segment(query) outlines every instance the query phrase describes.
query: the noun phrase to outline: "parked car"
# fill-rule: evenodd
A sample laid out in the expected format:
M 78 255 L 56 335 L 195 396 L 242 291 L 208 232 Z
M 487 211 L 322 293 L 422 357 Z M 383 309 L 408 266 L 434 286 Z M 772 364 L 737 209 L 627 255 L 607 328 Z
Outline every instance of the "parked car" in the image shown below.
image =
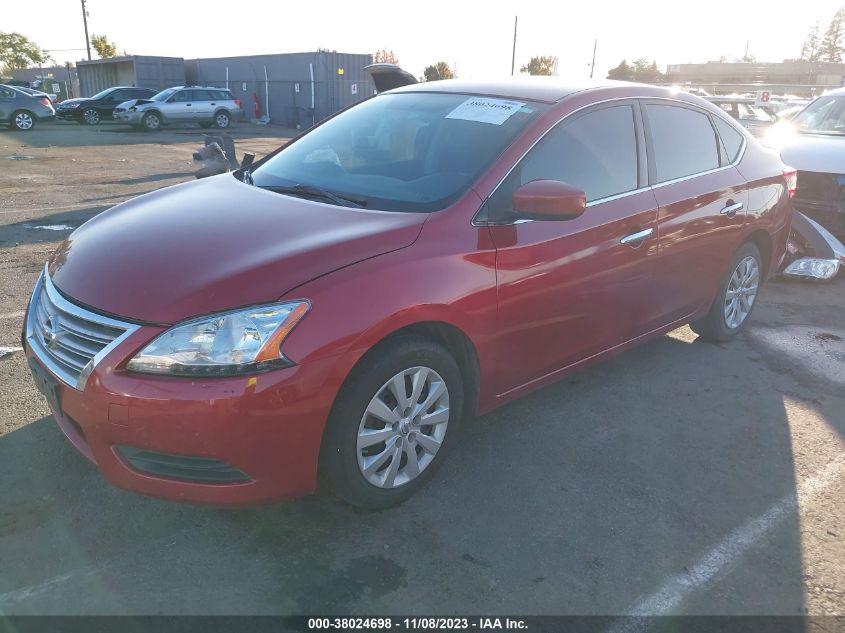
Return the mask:
M 826 228 L 840 240 L 845 240 L 845 89 L 836 89 L 818 98 L 790 120 L 779 124 L 772 129 L 765 142 L 779 149 L 783 160 L 798 170 L 798 185 L 794 203 L 796 208 Z
M 28 94 L 32 96 L 41 97 L 47 97 L 51 104 L 56 104 L 58 95 L 54 93 L 47 93 L 33 88 L 23 87 L 17 87 L 17 89 Z
M 761 137 L 774 123 L 776 119 L 773 113 L 768 112 L 755 104 L 755 98 L 751 97 L 706 97 L 709 101 L 726 112 L 748 130 L 754 137 Z
M 57 117 L 61 120 L 75 121 L 90 125 L 98 125 L 101 121 L 112 119 L 115 108 L 120 104 L 130 99 L 148 98 L 156 94 L 155 90 L 147 88 L 127 87 L 113 87 L 104 90 L 88 98 L 78 98 L 63 100 L 56 108 Z
M 169 88 L 148 99 L 139 99 L 121 104 L 115 112 L 115 119 L 152 132 L 167 124 L 195 122 L 202 127 L 228 128 L 233 119 L 240 118 L 243 113 L 240 100 L 234 98 L 228 89 L 212 87 L 185 86 Z
M 5 124 L 13 129 L 21 131 L 28 131 L 34 128 L 37 122 L 51 120 L 56 116 L 52 105 L 46 96 L 35 96 L 21 90 L 16 87 L 0 84 L 0 124 Z
M 240 505 L 312 493 L 319 478 L 350 503 L 374 509 L 402 502 L 428 480 L 457 437 L 462 418 L 492 410 L 564 375 L 688 323 L 706 340 L 728 341 L 746 326 L 761 285 L 782 261 L 789 231 L 794 174 L 720 109 L 692 95 L 644 84 L 567 85 L 554 78 L 486 83 L 453 80 L 405 86 L 379 94 L 339 113 L 247 168 L 149 193 L 104 212 L 73 232 L 47 263 L 31 297 L 22 341 L 36 381 L 66 437 L 115 484 L 139 493 L 183 501 Z

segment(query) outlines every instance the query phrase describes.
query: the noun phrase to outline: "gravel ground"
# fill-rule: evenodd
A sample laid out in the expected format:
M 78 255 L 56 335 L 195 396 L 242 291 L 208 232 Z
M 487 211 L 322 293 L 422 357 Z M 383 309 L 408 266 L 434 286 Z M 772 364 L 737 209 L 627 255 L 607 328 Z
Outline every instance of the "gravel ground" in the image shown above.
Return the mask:
M 156 501 L 113 489 L 65 440 L 33 386 L 20 351 L 0 359 L 0 611 L 9 614 L 320 614 L 332 613 L 711 614 L 845 614 L 845 277 L 825 286 L 778 281 L 764 288 L 749 329 L 730 345 L 704 345 L 686 327 L 467 424 L 459 445 L 431 485 L 402 507 L 379 513 L 358 512 L 326 495 L 256 509 L 222 510 Z M 36 227 L 77 225 L 122 199 L 192 178 L 191 152 L 202 142 L 199 129 L 176 129 L 154 134 L 56 124 L 25 134 L 0 131 L 0 346 L 16 346 L 28 294 L 48 254 L 69 231 Z M 233 130 L 240 150 L 264 154 L 281 143 L 290 130 L 241 126 Z

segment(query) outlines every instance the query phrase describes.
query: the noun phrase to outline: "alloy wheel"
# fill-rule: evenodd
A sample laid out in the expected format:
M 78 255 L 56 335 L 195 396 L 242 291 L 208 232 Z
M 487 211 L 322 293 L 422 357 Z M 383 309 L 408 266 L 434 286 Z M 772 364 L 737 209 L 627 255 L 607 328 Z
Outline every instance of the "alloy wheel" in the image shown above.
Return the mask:
M 83 117 L 86 123 L 90 125 L 95 125 L 99 123 L 100 119 L 99 113 L 96 110 L 88 108 L 83 113 Z
M 357 434 L 357 459 L 360 472 L 369 483 L 380 488 L 396 488 L 416 479 L 433 461 L 444 440 L 450 417 L 449 392 L 444 379 L 432 368 L 417 366 L 400 372 L 384 383 L 370 401 L 362 417 Z
M 34 120 L 30 114 L 26 112 L 18 112 L 15 116 L 15 126 L 20 130 L 28 130 L 32 128 L 34 124 Z
M 230 121 L 229 116 L 224 113 L 217 114 L 215 121 L 218 128 L 224 128 L 228 127 Z
M 740 327 L 750 313 L 757 294 L 760 276 L 760 270 L 758 262 L 755 257 L 746 256 L 739 262 L 730 279 L 726 292 L 724 310 L 725 323 L 728 328 L 735 329 Z

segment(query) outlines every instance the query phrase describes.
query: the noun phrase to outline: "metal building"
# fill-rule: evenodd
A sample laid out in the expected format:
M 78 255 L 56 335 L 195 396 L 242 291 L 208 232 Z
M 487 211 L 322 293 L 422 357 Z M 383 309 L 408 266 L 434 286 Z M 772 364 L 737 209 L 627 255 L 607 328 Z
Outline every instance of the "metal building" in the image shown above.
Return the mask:
M 257 102 L 261 115 L 268 115 L 272 122 L 294 127 L 306 127 L 372 94 L 373 89 L 362 68 L 372 63 L 372 55 L 318 51 L 313 52 L 196 59 L 185 61 L 187 81 L 192 84 L 228 87 L 242 103 L 248 119 L 255 119 Z
M 133 55 L 90 61 L 80 61 L 76 63 L 81 96 L 91 96 L 104 89 L 115 86 L 127 86 L 151 88 L 158 90 L 173 86 L 185 84 L 185 60 L 180 57 L 166 57 Z

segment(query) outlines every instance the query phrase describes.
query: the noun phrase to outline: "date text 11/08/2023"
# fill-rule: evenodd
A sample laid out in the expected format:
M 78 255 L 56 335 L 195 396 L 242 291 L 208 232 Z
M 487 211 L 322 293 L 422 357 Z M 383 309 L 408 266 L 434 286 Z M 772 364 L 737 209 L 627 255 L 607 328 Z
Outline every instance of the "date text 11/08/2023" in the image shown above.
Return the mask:
M 387 630 L 394 629 L 398 631 L 427 630 L 525 630 L 529 627 L 525 620 L 517 618 L 483 617 L 468 618 L 464 617 L 414 617 L 398 618 L 384 617 L 362 618 L 309 618 L 307 624 L 308 630 Z

